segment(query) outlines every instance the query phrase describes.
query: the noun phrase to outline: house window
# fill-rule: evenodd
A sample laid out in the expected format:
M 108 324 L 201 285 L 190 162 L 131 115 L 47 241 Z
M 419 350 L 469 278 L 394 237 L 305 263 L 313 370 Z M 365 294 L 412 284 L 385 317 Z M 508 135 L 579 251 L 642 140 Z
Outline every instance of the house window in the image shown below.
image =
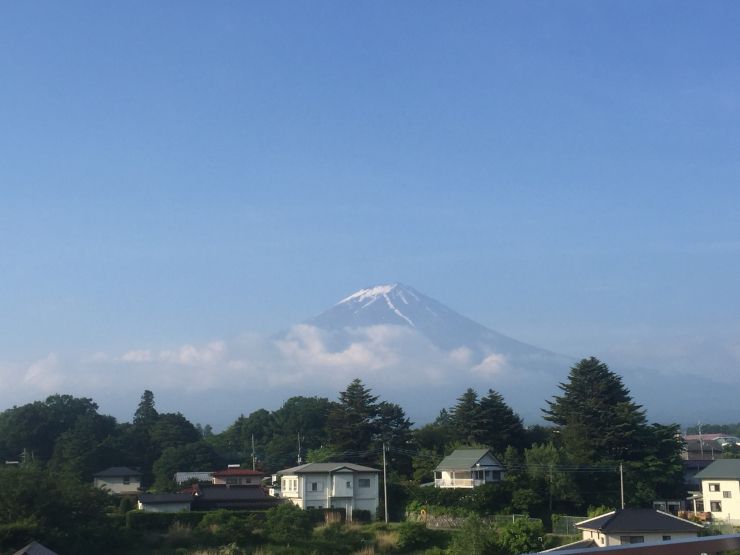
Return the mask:
M 620 543 L 623 545 L 629 544 L 644 543 L 644 536 L 620 536 Z
M 352 487 L 352 482 L 350 481 L 346 481 L 346 487 L 347 489 L 351 489 Z
M 358 487 L 363 488 L 369 488 L 370 486 L 371 480 L 368 478 L 362 478 L 358 479 Z
M 237 478 L 232 477 L 228 477 L 225 479 L 225 483 L 228 485 L 237 485 Z
M 732 498 L 731 491 L 723 491 L 723 498 Z
M 719 492 L 720 490 L 720 484 L 718 483 L 709 483 L 709 491 L 712 492 Z
M 323 488 L 321 483 L 319 482 L 312 482 L 311 485 L 311 491 L 321 491 Z
M 663 535 L 662 538 L 663 541 L 669 541 L 671 540 L 671 536 L 669 535 Z
M 130 476 L 124 476 L 122 481 L 124 485 L 129 485 L 130 483 Z
M 711 501 L 710 504 L 710 511 L 713 512 L 722 512 L 722 506 L 720 501 Z

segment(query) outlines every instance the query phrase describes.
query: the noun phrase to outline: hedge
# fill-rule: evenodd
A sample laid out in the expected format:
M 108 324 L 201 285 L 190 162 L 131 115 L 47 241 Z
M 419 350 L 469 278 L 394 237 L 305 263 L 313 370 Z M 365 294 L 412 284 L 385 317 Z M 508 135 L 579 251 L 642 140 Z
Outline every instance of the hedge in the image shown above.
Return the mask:
M 174 523 L 178 523 L 194 527 L 198 525 L 205 515 L 209 513 L 208 511 L 184 511 L 173 513 L 145 512 L 138 510 L 133 510 L 126 513 L 126 527 L 135 530 L 160 531 L 165 531 Z M 240 511 L 236 510 L 229 513 L 240 518 L 246 519 L 252 516 L 260 521 L 265 519 L 265 511 Z
M 310 507 L 306 511 L 310 516 L 312 524 L 322 524 L 326 522 L 326 514 L 338 514 L 341 522 L 346 522 L 346 510 L 343 508 L 316 508 Z

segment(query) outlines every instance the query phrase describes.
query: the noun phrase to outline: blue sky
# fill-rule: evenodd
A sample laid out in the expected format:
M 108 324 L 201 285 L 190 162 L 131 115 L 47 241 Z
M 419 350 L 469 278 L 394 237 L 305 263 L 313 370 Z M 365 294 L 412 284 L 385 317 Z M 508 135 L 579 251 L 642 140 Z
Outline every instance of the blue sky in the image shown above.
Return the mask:
M 392 281 L 405 282 L 485 325 L 536 345 L 577 356 L 599 353 L 617 363 L 645 363 L 663 370 L 723 349 L 711 372 L 739 374 L 740 254 L 740 6 L 733 2 L 64 2 L 6 3 L 0 10 L 0 255 L 0 365 L 10 376 L 53 354 L 68 373 L 77 358 L 206 343 L 248 332 L 268 334 L 309 318 L 360 287 Z M 33 390 L 3 396 L 3 406 L 33 398 Z

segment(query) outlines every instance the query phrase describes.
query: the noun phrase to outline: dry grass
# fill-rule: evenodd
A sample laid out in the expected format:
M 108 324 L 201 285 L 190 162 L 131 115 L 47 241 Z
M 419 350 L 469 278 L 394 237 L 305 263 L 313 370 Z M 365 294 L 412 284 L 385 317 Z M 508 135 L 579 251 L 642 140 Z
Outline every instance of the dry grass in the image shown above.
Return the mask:
M 338 512 L 327 511 L 324 515 L 324 521 L 325 525 L 329 525 L 339 523 L 342 521 L 342 515 Z
M 378 531 L 375 535 L 375 543 L 380 552 L 383 553 L 392 552 L 397 548 L 399 540 L 399 533 L 394 531 Z
M 375 552 L 373 547 L 369 546 L 367 546 L 358 551 L 354 552 L 353 555 L 375 555 Z

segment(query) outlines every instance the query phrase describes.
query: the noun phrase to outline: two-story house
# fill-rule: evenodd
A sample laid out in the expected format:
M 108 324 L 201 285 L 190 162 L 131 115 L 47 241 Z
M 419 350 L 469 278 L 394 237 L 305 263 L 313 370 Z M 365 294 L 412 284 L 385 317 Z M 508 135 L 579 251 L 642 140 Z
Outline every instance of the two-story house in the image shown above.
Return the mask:
M 703 506 L 705 512 L 710 512 L 713 520 L 719 520 L 734 524 L 740 524 L 740 459 L 721 459 L 713 462 L 703 470 L 696 474 L 696 478 L 701 481 L 702 490 Z
M 442 460 L 436 468 L 434 485 L 438 488 L 471 488 L 491 482 L 501 481 L 503 477 L 503 466 L 488 449 L 472 448 L 461 448 L 454 451 Z
M 374 518 L 379 502 L 379 470 L 351 463 L 337 462 L 310 463 L 283 470 L 277 473 L 276 477 L 280 482 L 281 497 L 289 500 L 303 509 L 314 508 L 330 508 L 345 509 L 348 521 L 352 519 L 352 511 L 357 510 L 368 510 Z
M 127 467 L 110 467 L 93 475 L 94 481 L 94 486 L 108 490 L 112 493 L 117 494 L 122 494 L 137 493 L 141 487 L 141 472 Z

